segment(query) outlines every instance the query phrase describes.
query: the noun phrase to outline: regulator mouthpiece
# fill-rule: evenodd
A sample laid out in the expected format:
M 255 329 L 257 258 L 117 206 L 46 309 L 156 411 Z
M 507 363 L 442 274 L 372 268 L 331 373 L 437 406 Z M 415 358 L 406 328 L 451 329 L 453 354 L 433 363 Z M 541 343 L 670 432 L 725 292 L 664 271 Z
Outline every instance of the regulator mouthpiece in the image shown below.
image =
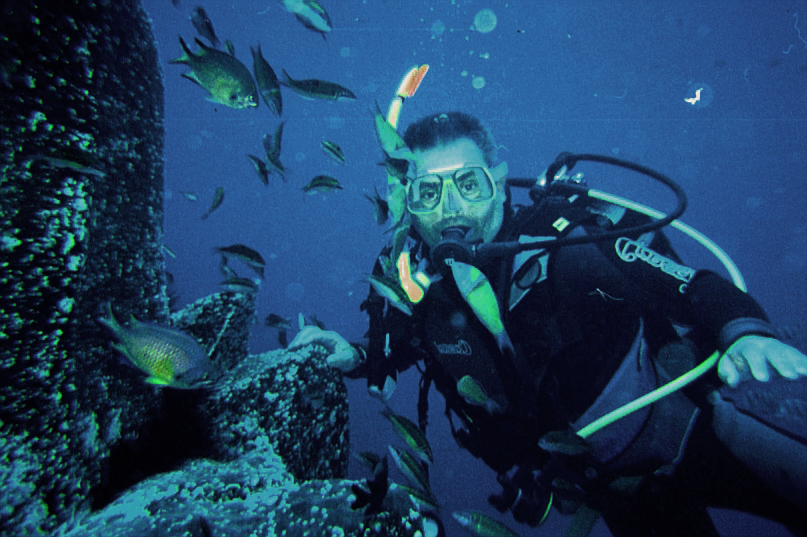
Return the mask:
M 466 241 L 466 236 L 470 229 L 469 227 L 461 226 L 451 226 L 442 231 L 442 240 L 432 248 L 431 257 L 432 264 L 441 272 L 449 269 L 450 260 L 454 260 L 472 265 L 473 255 L 473 245 Z

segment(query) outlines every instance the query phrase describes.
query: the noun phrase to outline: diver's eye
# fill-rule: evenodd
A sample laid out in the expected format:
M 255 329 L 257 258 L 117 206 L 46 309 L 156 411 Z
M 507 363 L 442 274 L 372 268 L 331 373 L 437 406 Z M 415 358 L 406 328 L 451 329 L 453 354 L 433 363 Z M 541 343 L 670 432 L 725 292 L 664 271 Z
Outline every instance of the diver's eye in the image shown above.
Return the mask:
M 438 187 L 430 185 L 422 185 L 419 190 L 420 195 L 420 199 L 424 202 L 431 202 L 435 201 L 438 195 L 439 189 Z
M 472 171 L 468 171 L 463 173 L 454 179 L 458 189 L 463 196 L 468 199 L 474 199 L 480 196 L 481 194 L 480 182 L 476 174 Z

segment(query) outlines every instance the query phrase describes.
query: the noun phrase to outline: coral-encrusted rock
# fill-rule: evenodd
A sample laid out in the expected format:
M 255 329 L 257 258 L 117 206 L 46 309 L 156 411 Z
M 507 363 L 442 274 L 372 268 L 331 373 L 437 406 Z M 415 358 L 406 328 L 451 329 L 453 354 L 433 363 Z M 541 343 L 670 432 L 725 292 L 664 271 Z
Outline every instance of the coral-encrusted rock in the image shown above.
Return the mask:
M 347 474 L 349 443 L 347 389 L 339 372 L 328 366 L 323 353 L 315 347 L 307 347 L 297 352 L 279 351 L 250 356 L 229 372 L 209 401 L 207 407 L 212 419 L 217 458 L 229 459 L 251 449 L 256 437 L 266 436 L 283 459 L 291 474 L 299 480 L 339 478 Z
M 200 460 L 187 463 L 180 470 L 152 477 L 138 484 L 101 511 L 66 525 L 60 530 L 61 537 L 166 537 L 209 536 L 224 537 L 325 536 L 358 537 L 381 535 L 392 537 L 414 536 L 422 526 L 421 518 L 404 502 L 395 505 L 388 511 L 372 516 L 351 509 L 351 485 L 355 482 L 344 480 L 320 480 L 297 484 L 285 470 L 283 463 L 270 448 L 266 437 L 255 437 L 255 443 L 260 447 L 232 462 L 222 463 Z
M 119 312 L 130 312 L 145 320 L 165 320 L 168 315 L 162 255 L 163 79 L 150 24 L 138 0 L 48 2 L 17 0 L 0 3 L 0 351 L 0 520 L 0 535 L 40 534 L 66 519 L 100 480 L 110 444 L 133 436 L 157 406 L 149 390 L 118 374 L 122 365 L 110 359 L 108 336 L 95 322 L 104 301 L 115 301 Z

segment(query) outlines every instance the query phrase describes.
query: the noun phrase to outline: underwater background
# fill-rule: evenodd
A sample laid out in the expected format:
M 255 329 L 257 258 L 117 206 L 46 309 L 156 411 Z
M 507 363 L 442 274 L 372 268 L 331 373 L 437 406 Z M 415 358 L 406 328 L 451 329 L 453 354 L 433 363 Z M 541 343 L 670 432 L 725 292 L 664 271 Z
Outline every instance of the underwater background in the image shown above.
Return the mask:
M 177 255 L 166 259 L 179 307 L 218 290 L 222 278 L 213 248 L 241 242 L 257 250 L 267 261 L 249 346 L 252 354 L 278 348 L 277 332 L 262 323 L 270 312 L 295 319 L 301 311 L 355 342 L 365 334 L 367 317 L 358 309 L 369 288 L 362 280 L 389 236 L 374 220 L 372 207 L 364 196 L 384 191 L 386 178 L 371 116 L 377 101 L 385 111 L 403 74 L 413 65 L 431 65 L 417 95 L 404 103 L 401 130 L 418 116 L 457 109 L 478 116 L 491 129 L 512 177 L 536 177 L 563 151 L 610 155 L 644 164 L 669 176 L 685 188 L 690 206 L 681 219 L 717 242 L 739 266 L 750 292 L 764 306 L 774 324 L 803 339 L 807 323 L 807 2 L 785 1 L 616 2 L 582 1 L 519 2 L 454 0 L 322 0 L 334 26 L 325 39 L 300 25 L 276 0 L 207 1 L 202 4 L 221 40 L 231 39 L 237 58 L 251 67 L 250 47 L 258 45 L 278 76 L 283 68 L 295 79 L 316 78 L 340 83 L 356 93 L 356 101 L 305 100 L 283 87 L 283 113 L 280 119 L 262 102 L 256 109 L 236 110 L 205 100 L 205 91 L 179 76 L 188 68 L 167 62 L 181 56 L 178 34 L 191 45 L 196 33 L 189 17 L 196 3 L 146 0 L 142 3 L 152 18 L 165 85 L 165 244 Z M 555 513 L 537 530 L 518 525 L 489 508 L 486 497 L 498 489 L 494 473 L 453 443 L 444 417 L 442 397 L 432 392 L 428 435 L 434 450 L 431 482 L 441 503 L 449 536 L 465 534 L 447 513 L 461 509 L 485 510 L 525 535 L 552 535 L 567 528 L 569 520 Z M 380 414 L 382 404 L 367 394 L 365 380 L 349 380 L 351 450 L 385 453 L 395 434 Z M 578 165 L 591 186 L 668 211 L 674 207 L 674 197 L 648 179 L 602 165 Z M 272 174 L 268 186 L 261 183 L 246 154 L 262 155 L 262 136 L 274 132 L 281 120 L 286 120 L 281 152 L 287 182 Z M 711 511 L 724 535 L 790 535 L 781 526 L 725 511 Z M 667 232 L 687 265 L 725 271 L 706 249 L 672 229 Z M 418 373 L 413 370 L 402 376 L 390 403 L 395 411 L 415 419 Z M 305 195 L 300 188 L 320 173 L 338 178 L 344 190 Z M 321 140 L 332 140 L 344 150 L 345 165 L 334 163 L 320 148 Z M 202 221 L 218 186 L 225 190 L 223 205 Z M 366 470 L 352 460 L 349 477 L 367 477 Z M 600 520 L 592 535 L 610 535 Z M 495 14 L 495 25 L 490 17 L 474 18 L 485 8 Z M 197 193 L 198 201 L 189 201 L 181 192 Z

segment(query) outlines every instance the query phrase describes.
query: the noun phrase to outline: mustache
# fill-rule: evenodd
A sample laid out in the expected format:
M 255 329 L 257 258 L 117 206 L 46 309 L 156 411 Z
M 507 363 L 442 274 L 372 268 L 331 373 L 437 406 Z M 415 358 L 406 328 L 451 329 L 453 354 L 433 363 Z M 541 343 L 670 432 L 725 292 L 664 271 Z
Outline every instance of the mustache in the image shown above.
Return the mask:
M 473 228 L 474 224 L 471 220 L 461 216 L 457 217 L 453 217 L 443 220 L 439 223 L 438 228 L 442 231 L 450 227 L 466 227 Z

